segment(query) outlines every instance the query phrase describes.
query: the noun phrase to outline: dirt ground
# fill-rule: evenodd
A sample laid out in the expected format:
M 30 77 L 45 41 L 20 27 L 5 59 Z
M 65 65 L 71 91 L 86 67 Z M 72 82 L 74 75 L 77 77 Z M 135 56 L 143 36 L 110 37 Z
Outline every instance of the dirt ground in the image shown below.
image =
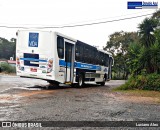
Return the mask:
M 15 76 L 5 76 L 1 75 L 0 78 L 0 121 L 54 121 L 160 121 L 160 106 L 159 99 L 152 97 L 141 97 L 133 95 L 129 95 L 124 93 L 111 91 L 111 89 L 116 87 L 126 82 L 124 81 L 112 81 L 106 82 L 106 86 L 101 86 L 93 84 L 89 84 L 82 88 L 72 88 L 68 86 L 62 87 L 55 87 L 51 89 L 47 89 L 49 85 L 46 81 L 40 80 L 22 78 Z M 99 129 L 110 129 L 108 128 L 96 128 Z M 158 128 L 152 127 L 153 130 Z M 84 129 L 84 128 L 76 128 L 77 129 Z M 61 127 L 56 129 L 62 129 Z M 86 130 L 91 128 L 85 128 Z M 109 128 L 112 129 L 117 129 L 115 128 Z M 64 129 L 69 129 L 68 127 Z

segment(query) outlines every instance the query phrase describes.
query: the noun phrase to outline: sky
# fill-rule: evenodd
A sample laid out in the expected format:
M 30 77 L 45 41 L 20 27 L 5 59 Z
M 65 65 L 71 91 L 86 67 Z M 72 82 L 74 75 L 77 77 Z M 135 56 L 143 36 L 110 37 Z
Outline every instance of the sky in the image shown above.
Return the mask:
M 73 25 L 78 24 L 82 24 L 96 22 L 100 22 L 119 19 L 126 18 L 143 15 L 152 13 L 156 11 L 155 9 L 127 9 L 127 0 L 69 0 L 0 0 L 0 26 L 9 26 L 9 27 L 13 26 L 18 28 L 4 28 L 0 27 L 0 36 L 9 40 L 12 38 L 16 38 L 16 31 L 21 29 L 20 27 L 29 27 L 56 26 Z M 146 16 L 139 18 L 107 23 L 87 26 L 83 26 L 68 28 L 58 28 L 54 29 L 52 28 L 42 29 L 45 30 L 52 31 L 56 31 L 66 35 L 94 46 L 99 46 L 99 49 L 106 45 L 106 42 L 110 39 L 107 37 L 117 31 L 128 31 L 126 32 L 138 31 L 138 26 L 144 19 Z M 157 1 L 160 6 L 160 0 L 156 0 Z M 148 2 L 150 0 L 143 0 Z M 134 0 L 129 0 L 132 1 Z

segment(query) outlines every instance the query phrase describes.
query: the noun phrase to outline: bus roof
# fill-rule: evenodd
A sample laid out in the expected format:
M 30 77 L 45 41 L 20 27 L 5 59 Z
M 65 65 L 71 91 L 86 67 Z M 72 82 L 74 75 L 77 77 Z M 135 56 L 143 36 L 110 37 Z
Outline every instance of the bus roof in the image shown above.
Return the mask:
M 99 51 L 107 54 L 111 56 L 113 55 L 109 52 L 105 51 L 101 49 L 99 49 L 91 45 L 84 42 L 80 41 L 68 36 L 58 32 L 54 31 L 49 31 L 51 32 L 55 33 L 57 35 L 72 41 L 77 42 L 78 41 L 89 46 L 93 47 Z M 20 31 L 32 31 L 32 30 L 26 29 L 22 30 L 17 30 Z M 38 30 L 33 30 L 34 31 L 44 32 L 48 32 L 48 31 Z
M 97 49 L 97 50 L 110 55 L 111 57 L 112 55 L 112 53 L 106 51 L 101 49 Z
M 72 41 L 77 42 L 77 40 L 71 37 L 70 37 L 58 32 L 54 32 L 56 33 L 56 35 L 63 37 Z

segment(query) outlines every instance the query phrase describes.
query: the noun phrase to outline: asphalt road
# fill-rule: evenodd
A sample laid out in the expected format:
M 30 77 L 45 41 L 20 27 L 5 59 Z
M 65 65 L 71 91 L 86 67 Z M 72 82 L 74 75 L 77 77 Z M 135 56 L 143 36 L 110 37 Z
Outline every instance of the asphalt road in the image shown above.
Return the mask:
M 124 83 L 126 81 L 112 81 L 106 82 L 106 86 L 100 86 L 92 84 L 88 84 L 83 88 L 59 87 L 55 87 L 52 89 L 46 89 L 50 85 L 46 81 L 35 79 L 22 78 L 15 76 L 5 76 L 1 75 L 0 78 L 0 121 L 8 121 L 6 120 L 15 121 L 160 121 L 160 104 L 149 102 L 147 98 L 145 99 L 131 98 L 133 99 L 129 100 L 130 98 L 122 95 L 119 93 L 111 91 L 111 88 L 116 87 Z

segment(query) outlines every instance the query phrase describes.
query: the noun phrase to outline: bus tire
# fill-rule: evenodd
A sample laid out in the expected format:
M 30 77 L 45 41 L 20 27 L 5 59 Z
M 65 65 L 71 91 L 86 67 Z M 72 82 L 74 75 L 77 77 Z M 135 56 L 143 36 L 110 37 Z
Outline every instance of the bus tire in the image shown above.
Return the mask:
M 47 81 L 50 85 L 49 84 L 49 88 L 59 87 L 59 82 L 53 81 L 51 80 L 47 80 Z
M 96 82 L 96 83 L 101 85 L 102 86 L 106 85 L 105 84 L 105 77 L 102 82 Z
M 83 87 L 84 85 L 84 77 L 81 73 L 78 77 L 78 87 Z
M 100 85 L 103 86 L 105 85 L 105 82 L 100 82 Z
M 105 84 L 105 82 L 95 82 L 99 85 L 104 86 Z

